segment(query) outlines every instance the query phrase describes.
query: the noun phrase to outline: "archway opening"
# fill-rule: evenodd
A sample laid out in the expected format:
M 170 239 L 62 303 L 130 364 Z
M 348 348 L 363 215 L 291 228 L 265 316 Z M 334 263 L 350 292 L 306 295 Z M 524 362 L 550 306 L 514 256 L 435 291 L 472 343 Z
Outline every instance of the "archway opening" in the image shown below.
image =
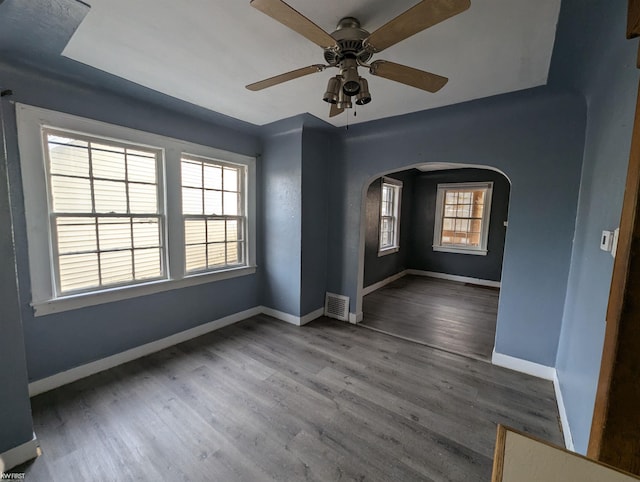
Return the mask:
M 363 315 L 362 326 L 445 350 L 489 361 L 494 348 L 510 192 L 510 181 L 502 172 L 488 166 L 444 163 L 428 163 L 374 177 L 367 185 L 363 194 L 363 219 L 359 300 Z

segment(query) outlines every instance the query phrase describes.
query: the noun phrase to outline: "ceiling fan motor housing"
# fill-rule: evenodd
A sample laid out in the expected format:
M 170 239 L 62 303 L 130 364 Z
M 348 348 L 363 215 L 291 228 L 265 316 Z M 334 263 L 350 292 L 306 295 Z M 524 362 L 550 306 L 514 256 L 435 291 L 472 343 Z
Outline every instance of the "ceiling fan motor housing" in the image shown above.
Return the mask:
M 345 17 L 338 22 L 337 30 L 330 35 L 337 41 L 338 49 L 325 49 L 324 53 L 324 57 L 327 63 L 332 66 L 336 66 L 346 58 L 352 58 L 365 63 L 372 57 L 373 52 L 363 47 L 363 41 L 370 36 L 369 32 L 361 28 L 359 21 L 353 17 Z

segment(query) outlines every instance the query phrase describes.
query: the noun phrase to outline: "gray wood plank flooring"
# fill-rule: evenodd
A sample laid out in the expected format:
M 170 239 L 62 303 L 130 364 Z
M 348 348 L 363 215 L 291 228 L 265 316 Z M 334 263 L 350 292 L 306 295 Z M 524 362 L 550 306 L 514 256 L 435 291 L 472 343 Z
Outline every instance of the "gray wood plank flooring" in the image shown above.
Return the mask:
M 437 348 L 480 359 L 490 360 L 494 345 L 499 294 L 499 290 L 451 281 L 419 276 L 408 275 L 364 297 L 362 326 Z
M 236 481 L 289 480 L 454 481 L 490 481 L 496 423 L 503 423 L 558 444 L 562 441 L 552 383 L 546 381 L 344 323 L 322 318 L 300 328 L 261 315 L 33 398 L 32 403 L 35 430 L 42 446 L 43 456 L 17 470 L 26 471 L 26 481 L 124 481 L 133 480 Z

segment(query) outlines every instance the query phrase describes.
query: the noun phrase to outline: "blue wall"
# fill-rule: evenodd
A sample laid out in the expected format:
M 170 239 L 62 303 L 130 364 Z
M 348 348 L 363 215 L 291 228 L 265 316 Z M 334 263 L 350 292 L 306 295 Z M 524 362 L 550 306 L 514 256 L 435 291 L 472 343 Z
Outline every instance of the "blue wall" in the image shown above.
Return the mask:
M 8 157 L 15 229 L 15 246 L 29 380 L 36 380 L 125 350 L 261 304 L 257 274 L 88 308 L 35 318 L 29 305 L 31 301 L 25 224 L 14 109 L 8 109 Z M 253 156 L 260 151 L 261 145 L 250 124 L 242 129 L 204 121 L 155 106 L 48 75 L 0 64 L 0 79 L 2 84 L 14 91 L 13 100 L 198 143 Z M 5 292 L 0 292 L 0 302 L 5 303 Z
M 13 243 L 13 234 L 5 153 L 0 115 L 0 227 L 0 260 L 0 294 L 2 301 L 0 319 L 0 385 L 2 392 L 0 399 L 0 454 L 31 440 L 33 431 L 27 384 L 27 374 L 20 305 L 16 276 L 16 270 Z M 7 100 L 1 99 L 0 110 L 6 110 L 11 107 Z M 0 91 L 3 85 L 0 81 Z
M 629 153 L 638 81 L 638 71 L 635 66 L 638 42 L 625 40 L 626 20 L 626 2 L 605 0 L 563 0 L 556 51 L 554 57 L 551 80 L 555 85 L 565 85 L 583 92 L 588 104 L 586 140 L 574 245 L 557 360 L 557 371 L 576 450 L 584 454 L 587 448 L 600 365 L 613 260 L 609 254 L 598 249 L 601 230 L 612 230 L 619 224 Z
M 466 169 L 447 170 L 422 173 L 416 178 L 414 190 L 414 211 L 412 220 L 410 268 L 500 282 L 506 230 L 504 223 L 508 218 L 510 183 L 504 176 L 497 171 L 465 168 Z M 437 191 L 437 185 L 442 183 L 485 182 L 492 181 L 493 186 L 486 256 L 441 252 L 432 250 L 434 231 Z
M 439 109 L 353 126 L 343 134 L 345 146 L 342 160 L 344 172 L 330 194 L 340 200 L 330 224 L 337 231 L 331 238 L 330 255 L 337 257 L 330 261 L 329 290 L 351 296 L 351 312 L 361 311 L 357 297 L 362 286 L 362 256 L 364 248 L 364 193 L 371 180 L 383 174 L 425 162 L 447 162 L 494 167 L 505 173 L 511 182 L 510 222 L 506 243 L 495 351 L 548 366 L 555 365 L 574 230 L 586 116 L 584 99 L 579 95 L 544 88 L 525 91 Z
M 414 180 L 417 170 L 409 170 L 387 175 L 403 182 L 400 209 L 399 251 L 395 253 L 378 256 L 379 244 L 380 213 L 382 178 L 377 179 L 371 183 L 367 190 L 365 211 L 366 221 L 364 264 L 364 288 L 394 275 L 408 268 L 407 261 L 409 255 L 411 234 L 414 228 L 412 220 L 414 208 L 413 197 L 413 188 Z
M 302 135 L 303 131 L 302 118 L 298 117 L 270 125 L 268 134 L 264 137 L 264 148 L 261 160 L 262 176 L 262 194 L 259 211 L 262 222 L 262 304 L 270 308 L 297 316 L 300 315 L 302 217 Z
M 305 315 L 324 307 L 324 303 L 327 281 L 327 274 L 328 252 L 327 243 L 329 227 L 328 200 L 326 188 L 327 184 L 331 182 L 332 164 L 335 154 L 336 136 L 324 126 L 313 126 L 314 120 L 308 118 L 307 123 L 312 125 L 304 128 L 303 137 L 302 168 L 302 243 L 301 266 L 301 306 L 300 315 Z

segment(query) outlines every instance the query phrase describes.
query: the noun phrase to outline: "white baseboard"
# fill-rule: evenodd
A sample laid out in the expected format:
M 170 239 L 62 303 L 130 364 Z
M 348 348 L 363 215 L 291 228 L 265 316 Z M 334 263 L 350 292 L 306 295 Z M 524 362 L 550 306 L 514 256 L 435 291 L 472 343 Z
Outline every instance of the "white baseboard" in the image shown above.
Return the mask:
M 385 286 L 390 283 L 399 279 L 405 276 L 408 272 L 408 270 L 405 270 L 398 273 L 378 282 L 363 288 L 362 292 L 362 296 L 365 296 Z
M 357 313 L 349 313 L 349 322 L 353 324 L 355 324 L 360 323 L 363 319 L 363 313 L 361 312 Z
M 526 360 L 514 357 L 496 352 L 494 348 L 492 356 L 492 364 L 530 375 L 547 380 L 553 381 L 555 377 L 555 368 L 543 365 Z
M 411 269 L 406 270 L 406 274 L 430 277 L 435 278 L 453 281 L 473 284 L 483 286 L 500 288 L 501 284 L 499 281 L 486 280 L 477 278 L 468 277 L 435 272 Z
M 33 438 L 29 441 L 0 454 L 0 475 L 12 469 L 17 466 L 37 457 L 40 453 L 38 451 L 39 445 L 35 434 L 33 434 Z
M 302 326 L 324 315 L 324 308 L 320 308 L 301 317 L 277 310 L 263 306 L 260 306 L 261 313 L 297 326 Z
M 494 349 L 491 362 L 495 365 L 538 377 L 553 382 L 554 389 L 566 450 L 575 451 L 567 414 L 558 377 L 557 370 L 553 367 L 546 366 L 518 358 L 498 353 Z
M 35 381 L 29 384 L 29 395 L 33 396 L 51 390 L 94 374 L 156 352 L 180 343 L 197 337 L 218 329 L 262 313 L 262 307 L 256 307 L 245 311 L 233 314 L 217 320 L 180 332 L 165 338 L 136 347 L 114 355 Z
M 560 383 L 558 376 L 557 371 L 555 371 L 553 380 L 557 404 L 564 437 L 565 445 L 566 449 L 571 451 L 575 451 L 573 440 L 567 414 L 566 409 L 564 402 L 561 388 Z

